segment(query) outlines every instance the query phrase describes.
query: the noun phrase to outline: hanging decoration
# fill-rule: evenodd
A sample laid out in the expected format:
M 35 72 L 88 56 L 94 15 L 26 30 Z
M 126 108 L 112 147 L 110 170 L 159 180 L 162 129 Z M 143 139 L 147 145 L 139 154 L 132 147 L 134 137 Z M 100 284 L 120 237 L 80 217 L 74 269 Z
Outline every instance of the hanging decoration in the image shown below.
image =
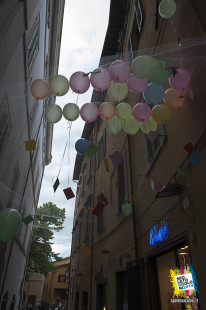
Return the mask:
M 194 149 L 194 147 L 192 143 L 190 142 L 188 143 L 184 146 L 184 148 L 189 154 L 191 154 Z
M 99 114 L 102 119 L 107 120 L 111 119 L 114 115 L 116 110 L 115 109 L 115 108 L 111 102 L 105 102 L 101 104 L 98 111 Z
M 84 243 L 80 246 L 80 249 L 85 256 L 89 256 L 91 253 L 91 251 L 89 247 Z
M 176 166 L 175 171 L 176 169 L 176 173 L 177 172 L 182 176 L 184 176 L 186 172 L 187 171 L 183 169 L 179 166 Z
M 140 123 L 140 127 L 142 131 L 146 134 L 147 134 L 151 131 L 155 132 L 157 129 L 157 123 L 152 117 L 151 115 L 150 117 L 147 121 L 143 122 Z
M 113 118 L 109 119 L 106 124 L 106 128 L 108 131 L 110 133 L 115 135 L 116 134 L 121 130 L 123 126 L 121 120 L 115 115 L 114 114 Z
M 138 195 L 134 192 L 132 196 L 132 199 L 135 204 L 138 200 Z
M 62 117 L 62 110 L 60 106 L 56 104 L 50 104 L 46 107 L 45 112 L 45 117 L 48 123 L 52 123 L 53 124 L 59 122 Z
M 83 105 L 80 112 L 81 117 L 85 122 L 89 123 L 93 122 L 97 119 L 98 115 L 98 108 L 96 104 L 94 103 L 87 103 Z
M 24 141 L 25 147 L 25 151 L 31 151 L 36 149 L 36 144 L 35 140 L 26 140 L 28 141 Z
M 126 102 L 121 102 L 123 103 L 119 103 L 116 108 L 116 115 L 121 121 L 125 121 L 129 119 L 131 117 L 132 113 L 132 109 L 131 105 Z
M 14 237 L 18 230 L 20 226 L 21 222 L 21 218 L 19 213 L 17 210 L 9 208 L 6 208 L 0 211 L 0 240 L 4 242 L 7 242 Z
M 161 102 L 164 96 L 165 92 L 165 91 L 162 85 L 159 84 L 149 83 L 145 91 L 144 90 L 143 96 L 145 100 L 150 106 L 154 106 Z
M 109 166 L 107 158 L 104 158 L 104 164 L 106 172 L 109 172 Z
M 148 85 L 148 79 L 144 78 L 145 79 L 141 79 L 136 77 L 132 74 L 130 74 L 129 78 L 127 82 L 128 82 L 128 87 L 129 91 L 133 92 L 135 94 L 139 94 L 143 92 L 144 92 Z
M 190 75 L 188 71 L 186 69 L 182 68 L 178 68 L 175 75 L 171 75 L 169 79 L 169 84 L 170 84 L 172 88 L 174 88 L 178 90 L 183 90 L 189 85 L 190 81 Z
M 163 124 L 167 122 L 171 117 L 171 112 L 167 105 L 163 104 L 159 104 L 154 107 L 153 106 L 152 112 L 151 114 L 153 119 L 158 123 Z
M 170 88 L 165 91 L 165 92 L 163 100 L 166 105 L 170 108 L 175 109 L 179 108 L 183 105 L 184 101 L 184 92 L 182 90 L 178 90 L 173 88 Z
M 22 220 L 25 225 L 27 225 L 31 223 L 34 219 L 32 216 L 33 215 L 30 215 L 26 217 Z
M 74 197 L 75 197 L 75 196 L 71 188 L 72 187 L 69 187 L 63 190 L 63 191 L 67 199 L 68 200 Z
M 69 103 L 65 105 L 63 109 L 63 116 L 69 121 L 75 121 L 79 116 L 80 111 L 79 110 L 79 106 L 78 108 L 77 104 L 73 103 Z
M 159 12 L 160 16 L 166 19 L 170 18 L 175 14 L 176 10 L 176 4 L 174 0 L 163 0 L 159 5 Z
M 140 127 L 140 122 L 139 122 L 135 119 L 133 115 L 131 115 L 129 119 L 124 122 L 123 128 L 125 131 L 127 133 L 131 135 L 133 135 L 137 133 Z
M 114 166 L 116 167 L 120 164 L 124 162 L 124 158 L 120 153 L 119 151 L 116 151 L 109 156 Z
M 94 145 L 91 145 L 90 147 L 89 145 L 89 149 L 88 147 L 84 153 L 84 156 L 85 154 L 88 158 L 92 158 L 92 156 L 94 156 L 99 149 L 99 148 Z
M 157 84 L 161 84 L 167 81 L 170 76 L 171 73 L 170 70 L 169 71 L 171 64 L 167 62 L 169 61 L 164 60 L 160 60 L 158 65 L 154 71 L 150 74 L 150 81 L 153 83 Z
M 132 214 L 133 208 L 131 203 L 127 202 L 125 202 L 122 207 L 122 213 L 126 216 L 128 216 Z
M 197 164 L 202 156 L 202 153 L 196 150 L 193 150 L 190 155 L 188 159 L 189 162 L 193 164 Z
M 108 89 L 108 94 L 111 99 L 115 102 L 119 102 L 123 100 L 127 96 L 128 92 L 128 84 L 126 82 L 120 83 L 116 83 L 113 81 L 111 81 L 111 83 Z
M 149 134 L 146 135 L 146 139 L 150 140 L 152 142 L 156 141 L 156 139 L 157 139 L 159 135 L 157 131 L 156 132 L 150 131 Z
M 137 121 L 142 122 L 146 121 L 147 120 L 148 120 L 151 115 L 152 110 L 151 110 L 150 106 L 146 103 L 141 102 L 137 104 L 136 104 L 133 109 L 133 115 Z
M 88 76 L 83 72 L 79 71 L 73 73 L 70 78 L 70 86 L 73 91 L 78 94 L 82 94 L 86 92 L 89 89 L 90 85 L 90 80 Z
M 105 206 L 105 204 L 100 202 L 94 207 L 92 214 L 98 216 L 99 216 L 103 210 Z
M 93 74 L 91 74 L 90 81 L 93 88 L 98 91 L 103 91 L 107 89 L 109 87 L 111 80 L 110 72 L 108 70 L 101 67 L 99 67 L 92 72 Z M 95 72 L 97 74 L 94 74 Z
M 131 72 L 131 68 L 129 64 L 129 63 L 122 59 L 121 60 L 117 60 L 112 63 L 109 69 L 111 77 L 111 79 L 115 82 L 119 83 L 126 82 L 128 79 Z
M 50 86 L 50 90 L 54 95 L 59 96 L 63 96 L 68 92 L 69 88 L 69 82 L 67 78 L 65 76 L 61 75 L 56 75 L 52 77 L 49 82 Z
M 49 96 L 50 92 L 50 88 L 49 84 L 46 80 L 40 79 L 36 79 L 31 85 L 31 92 L 34 98 L 38 100 L 40 100 L 44 99 Z
M 83 155 L 84 155 L 84 153 L 90 146 L 90 142 L 86 139 L 84 138 L 80 138 L 82 139 L 77 140 L 75 144 L 75 148 L 78 154 Z
M 54 192 L 55 193 L 57 189 L 60 184 L 60 183 L 58 176 L 53 186 Z
M 158 67 L 159 65 L 159 61 L 154 58 L 150 56 L 144 55 L 143 55 L 135 58 L 132 62 L 131 67 L 131 71 L 134 76 L 141 79 L 147 78 L 145 79 L 150 79 L 150 77 L 153 73 Z

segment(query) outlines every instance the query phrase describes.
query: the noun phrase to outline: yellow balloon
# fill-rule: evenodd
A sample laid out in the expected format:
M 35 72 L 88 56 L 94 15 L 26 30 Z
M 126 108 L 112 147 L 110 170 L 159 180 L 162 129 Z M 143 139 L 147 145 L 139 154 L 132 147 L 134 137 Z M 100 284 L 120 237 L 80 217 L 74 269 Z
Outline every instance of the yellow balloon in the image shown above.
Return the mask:
M 152 116 L 154 120 L 158 123 L 162 124 L 167 122 L 170 118 L 171 116 L 171 112 L 169 108 L 164 104 L 159 104 L 155 106 L 154 106 L 152 110 Z
M 123 103 L 119 103 L 116 107 L 116 114 L 119 119 L 123 121 L 125 121 L 131 117 L 133 109 L 132 111 L 132 109 L 131 105 L 125 102 L 121 102 Z
M 117 117 L 115 114 L 112 119 L 107 120 L 106 127 L 109 133 L 114 134 L 114 135 L 118 133 L 122 128 L 122 121 L 118 118 Z
M 131 117 L 127 120 L 126 121 L 124 124 L 123 129 L 124 129 L 126 133 L 133 135 L 137 133 L 140 127 L 140 124 L 133 116 L 132 114 Z
M 150 117 L 147 121 L 143 122 L 140 123 L 141 130 L 146 134 L 147 134 L 151 131 L 156 131 L 157 129 L 157 123 L 152 117 L 151 115 Z
M 128 86 L 126 82 L 122 83 L 117 83 L 113 81 L 111 81 L 111 83 L 108 89 L 108 93 L 111 99 L 115 102 L 119 102 L 121 101 L 127 96 L 128 92 Z

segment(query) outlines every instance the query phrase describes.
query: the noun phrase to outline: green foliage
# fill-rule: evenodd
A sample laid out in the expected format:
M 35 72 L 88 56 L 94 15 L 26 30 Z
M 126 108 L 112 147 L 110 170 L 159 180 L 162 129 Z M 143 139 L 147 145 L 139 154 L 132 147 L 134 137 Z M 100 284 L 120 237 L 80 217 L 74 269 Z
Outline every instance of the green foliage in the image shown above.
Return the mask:
M 47 276 L 49 272 L 55 269 L 53 265 L 52 260 L 57 261 L 62 259 L 59 257 L 59 253 L 53 253 L 51 245 L 52 245 L 51 241 L 54 237 L 53 231 L 59 231 L 63 228 L 63 224 L 66 217 L 65 214 L 65 208 L 61 209 L 51 202 L 48 202 L 37 208 L 34 222 L 34 226 L 32 238 L 31 246 L 27 268 L 26 279 L 28 279 L 30 273 L 37 272 L 43 274 Z

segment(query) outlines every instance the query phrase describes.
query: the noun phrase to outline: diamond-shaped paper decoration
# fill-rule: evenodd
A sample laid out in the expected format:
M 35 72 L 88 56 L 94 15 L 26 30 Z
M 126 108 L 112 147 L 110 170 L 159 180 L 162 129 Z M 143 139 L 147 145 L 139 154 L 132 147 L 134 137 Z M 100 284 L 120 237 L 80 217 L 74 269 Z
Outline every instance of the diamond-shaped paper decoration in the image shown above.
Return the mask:
M 100 149 L 94 145 L 92 145 L 87 149 L 86 150 L 84 153 L 84 155 L 85 155 L 89 158 L 91 158 L 94 154 L 95 156 L 95 153 Z
M 193 164 L 197 164 L 200 159 L 202 155 L 202 153 L 198 151 L 194 150 L 193 150 L 188 159 L 189 162 Z
M 83 243 L 80 248 L 80 249 L 85 256 L 89 256 L 91 254 L 91 250 L 90 249 L 87 245 Z
M 71 188 L 72 187 L 69 187 L 63 190 L 65 195 L 67 199 L 68 200 L 74 197 L 75 197 L 75 196 Z
M 54 192 L 56 191 L 60 183 L 58 177 L 57 178 L 53 186 Z
M 109 156 L 114 166 L 116 167 L 120 164 L 124 162 L 124 157 L 119 153 L 121 152 L 117 151 L 113 153 Z
M 132 196 L 132 200 L 134 201 L 135 204 L 137 202 L 138 198 L 137 194 L 134 192 Z
M 37 149 L 36 148 L 36 144 L 35 140 L 26 140 L 28 141 L 24 141 L 25 145 L 25 151 L 29 151 Z
M 157 132 L 150 131 L 149 134 L 146 135 L 146 139 L 151 140 L 149 141 L 154 142 L 158 137 L 158 132 L 156 131 Z
M 153 179 L 151 179 L 151 187 L 154 192 L 155 185 Z
M 184 146 L 184 148 L 190 155 L 194 149 L 194 147 L 192 143 L 190 142 Z
M 176 170 L 180 175 L 184 176 L 186 172 L 186 170 L 182 169 L 179 165 L 178 167 L 177 165 Z
M 155 190 L 159 192 L 161 192 L 165 187 L 166 186 L 160 183 L 159 183 L 155 185 Z
M 105 206 L 106 205 L 100 202 L 95 206 L 95 207 L 92 213 L 93 214 L 97 216 L 99 216 L 104 208 Z
M 104 163 L 105 169 L 108 173 L 109 171 L 109 166 L 107 158 L 104 158 Z
M 103 194 L 102 192 L 99 197 L 100 198 L 102 202 L 104 202 L 105 205 L 108 205 L 108 201 L 104 195 Z
M 34 220 L 32 216 L 30 215 L 26 217 L 23 219 L 24 224 L 27 225 L 30 223 Z

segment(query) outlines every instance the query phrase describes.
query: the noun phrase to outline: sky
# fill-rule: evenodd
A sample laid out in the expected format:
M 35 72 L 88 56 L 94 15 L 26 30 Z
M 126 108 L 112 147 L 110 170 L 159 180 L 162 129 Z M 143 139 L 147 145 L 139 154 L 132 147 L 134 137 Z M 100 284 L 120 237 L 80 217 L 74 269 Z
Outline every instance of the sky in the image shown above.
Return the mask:
M 61 45 L 59 69 L 58 74 L 66 76 L 69 80 L 71 75 L 77 71 L 82 71 L 86 73 L 92 71 L 98 67 L 99 62 L 102 50 L 108 23 L 110 0 L 89 0 L 85 1 L 79 0 L 65 0 L 65 5 Z M 62 190 L 70 186 L 76 194 L 76 183 L 72 181 L 74 167 L 76 154 L 75 147 L 75 143 L 81 136 L 85 122 L 80 117 L 72 123 L 71 131 L 69 132 L 68 124 L 64 117 L 54 125 L 52 152 L 52 161 L 45 169 L 39 200 L 39 206 L 50 201 L 57 205 L 60 208 L 66 208 L 66 219 L 64 223 L 64 230 L 54 234 L 52 249 L 56 253 L 60 253 L 61 257 L 66 257 L 70 255 L 71 248 L 73 220 L 75 202 L 75 198 L 67 200 Z M 89 90 L 84 94 L 78 96 L 70 90 L 64 97 L 57 97 L 56 103 L 63 108 L 67 103 L 72 102 L 77 103 L 80 108 L 85 103 L 90 102 L 93 88 L 90 86 Z M 59 177 L 60 185 L 54 194 L 53 186 L 60 169 L 60 175 Z M 67 140 L 68 142 L 64 158 L 63 156 Z

